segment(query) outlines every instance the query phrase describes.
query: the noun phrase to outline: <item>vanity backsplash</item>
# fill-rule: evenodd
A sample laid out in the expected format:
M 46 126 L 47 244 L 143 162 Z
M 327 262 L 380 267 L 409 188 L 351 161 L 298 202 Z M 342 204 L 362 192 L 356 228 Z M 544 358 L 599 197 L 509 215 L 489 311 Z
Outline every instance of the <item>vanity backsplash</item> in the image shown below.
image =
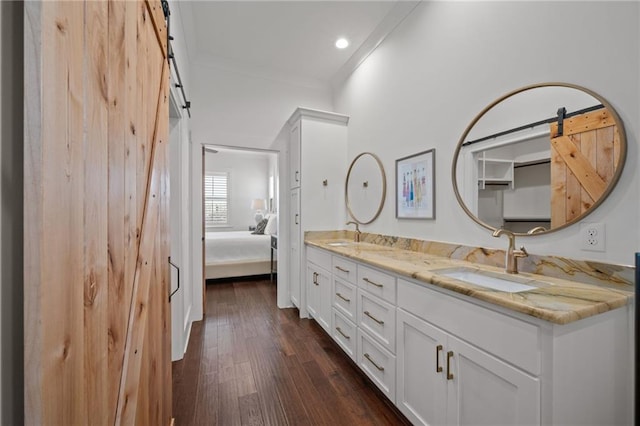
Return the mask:
M 555 256 L 544 256 L 531 254 L 527 257 L 519 259 L 519 268 L 520 272 L 526 272 L 621 290 L 634 291 L 634 267 L 593 261 L 576 260 Z M 491 266 L 504 267 L 505 254 L 504 250 L 469 246 L 370 233 L 362 232 L 359 241 L 373 244 L 418 252 Z M 305 239 L 344 239 L 353 240 L 354 232 L 346 230 L 305 232 Z

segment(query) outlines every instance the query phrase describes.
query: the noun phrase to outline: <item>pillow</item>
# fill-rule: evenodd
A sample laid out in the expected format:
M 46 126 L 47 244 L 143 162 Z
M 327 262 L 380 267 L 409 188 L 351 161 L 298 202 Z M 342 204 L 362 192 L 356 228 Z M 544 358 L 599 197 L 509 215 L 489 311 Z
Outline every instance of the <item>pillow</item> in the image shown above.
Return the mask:
M 268 221 L 266 227 L 264 231 L 264 234 L 276 235 L 277 233 L 277 215 L 275 214 L 270 214 L 268 218 Z
M 262 219 L 256 226 L 256 228 L 254 232 L 251 233 L 254 234 L 263 234 L 268 222 L 268 219 L 264 218 L 266 219 Z

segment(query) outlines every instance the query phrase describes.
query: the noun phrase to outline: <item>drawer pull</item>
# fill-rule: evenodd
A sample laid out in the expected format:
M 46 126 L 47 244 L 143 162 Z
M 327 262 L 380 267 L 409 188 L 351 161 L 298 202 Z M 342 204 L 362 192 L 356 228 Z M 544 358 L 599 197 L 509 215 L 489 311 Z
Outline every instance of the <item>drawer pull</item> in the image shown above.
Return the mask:
M 367 316 L 373 320 L 377 323 L 381 325 L 385 324 L 383 320 L 380 320 L 371 315 L 368 311 L 364 311 L 363 313 Z
M 350 302 L 350 299 L 345 298 L 341 293 L 336 293 L 336 296 L 348 303 Z
M 436 372 L 442 372 L 443 370 L 442 366 L 440 366 L 439 361 L 439 354 L 443 347 L 442 345 L 437 345 L 436 348 Z
M 369 279 L 365 277 L 364 276 L 363 281 L 364 281 L 377 287 L 382 288 L 383 286 L 383 285 L 372 281 Z
M 313 283 L 318 286 L 320 284 L 317 281 L 318 276 L 319 274 L 315 272 L 313 274 Z
M 447 380 L 453 380 L 454 376 L 450 371 L 450 361 L 453 356 L 453 352 L 452 351 L 448 351 L 447 354 Z
M 366 354 L 365 352 L 364 357 L 380 371 L 384 371 L 384 367 L 379 366 L 370 356 L 367 352 Z
M 336 329 L 344 338 L 349 339 L 350 339 L 350 336 L 346 335 L 341 329 L 340 327 L 336 327 Z
M 336 269 L 340 271 L 345 273 L 349 273 L 350 271 L 351 270 L 345 269 L 339 266 L 335 266 Z

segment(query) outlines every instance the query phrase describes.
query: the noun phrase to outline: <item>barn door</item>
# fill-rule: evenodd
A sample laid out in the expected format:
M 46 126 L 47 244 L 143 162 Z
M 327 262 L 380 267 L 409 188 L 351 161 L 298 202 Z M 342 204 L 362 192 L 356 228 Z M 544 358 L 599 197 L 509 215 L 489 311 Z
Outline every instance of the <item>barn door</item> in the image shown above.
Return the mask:
M 169 425 L 171 418 L 170 313 L 168 302 L 169 280 L 168 197 L 168 68 L 166 58 L 166 28 L 160 1 L 25 2 L 25 415 L 27 424 L 94 425 L 131 424 Z
M 558 123 L 551 123 L 551 228 L 557 228 L 579 217 L 604 195 L 613 179 L 620 157 L 620 142 L 619 133 L 613 116 L 605 107 L 597 110 L 581 114 L 564 120 L 562 135 L 558 135 Z

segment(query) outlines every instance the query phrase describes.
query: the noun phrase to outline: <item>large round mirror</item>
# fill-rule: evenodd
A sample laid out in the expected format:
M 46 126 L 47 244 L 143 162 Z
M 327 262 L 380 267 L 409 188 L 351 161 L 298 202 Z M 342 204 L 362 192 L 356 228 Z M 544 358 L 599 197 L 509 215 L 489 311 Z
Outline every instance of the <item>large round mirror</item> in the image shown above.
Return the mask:
M 386 175 L 381 161 L 375 154 L 368 152 L 363 152 L 354 158 L 349 168 L 345 184 L 345 200 L 348 212 L 351 218 L 360 224 L 368 224 L 374 221 L 379 215 L 383 207 L 386 196 Z
M 455 195 L 465 212 L 480 225 L 492 230 L 503 228 L 520 235 L 549 232 L 563 228 L 582 219 L 600 205 L 613 189 L 621 174 L 625 161 L 627 145 L 623 124 L 615 110 L 604 98 L 586 88 L 562 83 L 546 83 L 524 87 L 502 96 L 484 109 L 468 126 L 460 139 L 453 158 L 452 177 Z

